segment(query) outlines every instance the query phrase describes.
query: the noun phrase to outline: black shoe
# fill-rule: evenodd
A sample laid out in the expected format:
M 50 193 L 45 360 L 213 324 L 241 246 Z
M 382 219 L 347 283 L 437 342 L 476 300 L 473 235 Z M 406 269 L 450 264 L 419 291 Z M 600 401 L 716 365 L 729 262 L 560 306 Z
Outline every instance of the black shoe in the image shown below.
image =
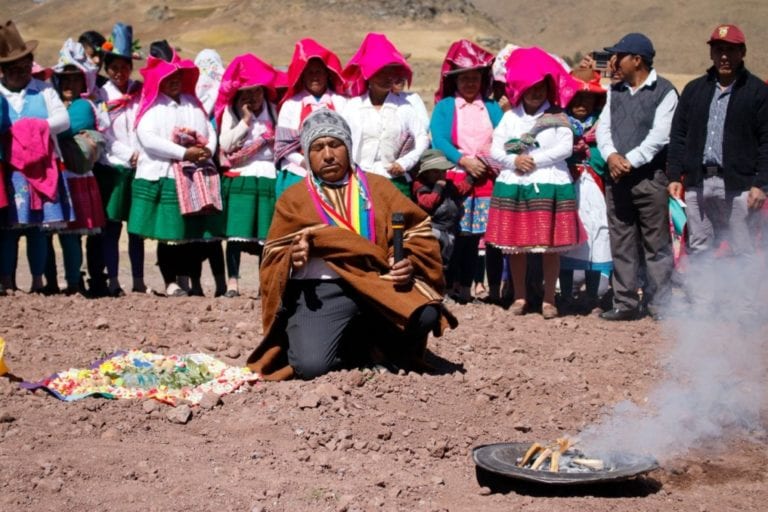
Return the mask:
M 118 287 L 113 290 L 109 291 L 109 296 L 115 298 L 123 297 L 127 295 L 126 294 L 124 290 L 120 287 Z
M 106 281 L 103 281 L 99 279 L 88 279 L 88 296 L 92 298 L 100 298 L 109 296 L 109 291 L 106 285 Z
M 654 307 L 646 307 L 645 310 L 646 314 L 653 320 L 658 322 L 664 320 L 664 314 Z
M 227 298 L 232 298 L 239 297 L 240 295 L 238 291 L 233 289 L 229 289 L 231 290 L 228 290 L 222 295 Z
M 205 296 L 203 291 L 202 288 L 197 288 L 193 287 L 187 292 L 188 296 L 203 297 Z
M 620 321 L 637 320 L 639 317 L 639 313 L 637 309 L 621 310 L 617 308 L 613 308 L 600 314 L 600 318 L 610 321 Z

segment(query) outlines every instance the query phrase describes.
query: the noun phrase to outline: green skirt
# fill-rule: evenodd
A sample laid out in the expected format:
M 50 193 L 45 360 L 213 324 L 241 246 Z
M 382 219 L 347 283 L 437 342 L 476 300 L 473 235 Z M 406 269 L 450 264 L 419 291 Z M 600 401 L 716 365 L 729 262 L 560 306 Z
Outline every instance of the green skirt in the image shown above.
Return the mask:
M 150 181 L 142 179 L 135 179 L 132 184 L 132 200 L 130 214 L 128 221 L 128 232 L 147 238 L 167 242 L 184 242 L 220 238 L 224 237 L 224 217 L 221 213 L 192 216 L 181 216 L 176 189 L 175 180 L 168 178 L 162 178 L 157 181 Z
M 97 181 L 107 219 L 111 221 L 115 221 L 119 222 L 128 220 L 131 206 L 131 184 L 135 175 L 135 170 L 128 167 L 117 165 L 110 166 L 96 163 L 94 167 L 93 171 Z
M 265 240 L 270 226 L 274 210 L 276 198 L 276 180 L 272 178 L 249 176 L 230 177 L 224 176 L 222 180 L 222 197 L 224 213 L 224 231 L 227 238 L 245 241 L 260 241 Z

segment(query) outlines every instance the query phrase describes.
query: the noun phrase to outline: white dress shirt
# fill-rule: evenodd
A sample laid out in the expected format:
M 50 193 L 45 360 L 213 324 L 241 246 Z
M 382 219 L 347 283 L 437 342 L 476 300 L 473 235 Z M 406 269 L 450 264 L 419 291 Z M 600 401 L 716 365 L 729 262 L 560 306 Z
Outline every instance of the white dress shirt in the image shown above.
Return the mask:
M 656 109 L 653 126 L 640 144 L 626 153 L 625 158 L 629 161 L 633 168 L 637 168 L 648 163 L 669 143 L 672 120 L 678 101 L 678 96 L 675 90 L 670 90 L 664 97 Z M 599 152 L 607 158 L 613 153 L 617 153 L 611 134 L 611 89 L 609 88 L 605 104 L 597 125 L 597 140 Z M 644 82 L 636 89 L 631 88 L 625 81 L 620 85 L 627 88 L 630 94 L 634 95 L 640 90 L 655 83 L 657 76 L 656 70 L 652 69 Z

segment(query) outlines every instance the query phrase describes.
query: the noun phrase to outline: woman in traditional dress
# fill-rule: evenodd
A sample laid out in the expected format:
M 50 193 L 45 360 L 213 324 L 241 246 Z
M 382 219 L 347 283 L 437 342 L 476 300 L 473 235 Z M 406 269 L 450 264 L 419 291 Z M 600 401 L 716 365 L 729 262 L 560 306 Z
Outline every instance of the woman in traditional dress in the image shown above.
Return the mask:
M 235 297 L 239 295 L 238 283 L 241 251 L 257 253 L 267 236 L 275 205 L 275 187 L 276 171 L 274 163 L 274 144 L 276 117 L 274 102 L 276 98 L 274 83 L 276 75 L 273 67 L 251 54 L 236 56 L 225 70 L 215 107 L 216 123 L 219 129 L 220 161 L 225 171 L 222 180 L 222 199 L 225 219 L 226 251 L 228 277 L 226 297 Z
M 131 187 L 139 154 L 138 142 L 134 128 L 143 83 L 130 79 L 134 61 L 139 57 L 134 50 L 132 27 L 118 22 L 113 28 L 111 40 L 101 51 L 109 81 L 98 90 L 102 109 L 108 113 L 110 120 L 109 128 L 105 132 L 107 143 L 106 158 L 93 169 L 99 186 L 107 220 L 102 235 L 89 237 L 86 244 L 89 276 L 89 294 L 93 296 L 120 296 L 124 294 L 118 278 L 120 249 L 119 244 L 123 222 L 128 220 L 131 202 Z M 144 279 L 144 242 L 142 237 L 128 233 L 128 250 L 131 267 L 133 292 L 144 293 L 147 289 Z
M 6 101 L 11 125 L 6 135 L 4 182 L 8 205 L 0 210 L 0 279 L 4 290 L 15 290 L 18 246 L 20 237 L 26 235 L 27 257 L 32 276 L 31 293 L 42 292 L 47 252 L 46 234 L 42 230 L 63 227 L 74 218 L 66 180 L 61 178 L 55 136 L 69 128 L 69 118 L 66 108 L 52 86 L 32 78 L 33 54 L 38 41 L 24 41 L 11 20 L 0 27 L 0 93 Z
M 158 241 L 158 262 L 165 283 L 167 296 L 184 296 L 188 293 L 176 283 L 178 276 L 190 276 L 184 246 L 186 242 L 210 240 L 222 236 L 220 208 L 220 182 L 211 158 L 216 148 L 216 138 L 203 106 L 195 95 L 195 87 L 199 72 L 192 61 L 181 59 L 175 54 L 170 62 L 150 55 L 141 73 L 144 78 L 144 89 L 139 109 L 136 116 L 136 132 L 139 144 L 136 178 L 132 185 L 132 200 L 128 226 L 129 232 Z
M 62 172 L 62 177 L 67 180 L 71 195 L 76 219 L 58 232 L 63 255 L 67 287 L 63 292 L 68 295 L 85 292 L 81 280 L 80 270 L 83 260 L 81 235 L 98 233 L 106 222 L 98 185 L 92 168 L 105 150 L 106 140 L 100 130 L 104 130 L 109 121 L 104 112 L 100 117 L 96 106 L 91 100 L 95 93 L 98 68 L 89 61 L 81 44 L 68 39 L 59 52 L 59 61 L 54 68 L 53 83 L 67 109 L 71 127 L 57 136 L 65 168 Z M 49 259 L 52 263 L 55 278 L 55 260 L 49 249 Z
M 577 88 L 574 81 L 560 65 L 545 52 L 537 48 L 514 50 L 507 62 L 507 93 L 512 109 L 506 113 L 493 135 L 492 155 L 503 167 L 494 187 L 485 240 L 509 255 L 515 298 L 510 311 L 516 315 L 524 314 L 526 307 L 526 252 L 543 253 L 544 289 L 542 315 L 547 319 L 556 317 L 558 313 L 555 303 L 555 287 L 559 271 L 559 253 L 573 248 L 584 241 L 584 231 L 578 217 L 575 192 L 566 160 L 572 153 L 573 137 L 569 121 L 561 107 L 567 104 Z
M 353 160 L 362 170 L 388 178 L 402 192 L 410 199 L 412 178 L 408 173 L 417 165 L 420 155 L 430 146 L 426 130 L 416 111 L 406 99 L 390 92 L 397 77 L 405 74 L 409 84 L 412 76 L 411 68 L 397 49 L 383 34 L 369 33 L 342 73 L 350 96 L 342 115 L 346 118 L 352 131 L 354 153 Z
M 312 39 L 306 38 L 297 42 L 288 71 L 288 87 L 279 109 L 275 143 L 275 164 L 279 170 L 276 187 L 276 194 L 278 198 L 286 188 L 302 180 L 308 171 L 301 149 L 299 135 L 304 119 L 311 113 L 323 107 L 342 113 L 346 104 L 346 99 L 343 95 L 344 85 L 340 61 L 336 55 Z
M 502 118 L 502 112 L 498 104 L 490 98 L 491 88 L 491 65 L 495 56 L 468 40 L 459 40 L 451 45 L 442 66 L 440 86 L 435 96 L 435 106 L 430 125 L 433 147 L 442 151 L 449 160 L 456 164 L 456 169 L 447 172 L 447 178 L 455 182 L 468 181 L 474 186 L 464 203 L 464 212 L 449 268 L 448 283 L 453 285 L 456 300 L 462 304 L 472 301 L 471 288 L 478 256 L 479 241 L 485 232 L 488 212 L 495 174 L 490 157 L 491 142 L 494 128 Z M 489 282 L 489 297 L 491 301 L 499 301 L 502 261 L 501 254 L 492 250 L 486 253 Z
M 587 238 L 586 243 L 561 255 L 561 270 L 559 275 L 561 295 L 567 305 L 573 297 L 573 278 L 574 270 L 583 270 L 585 274 L 586 296 L 581 302 L 588 311 L 598 307 L 598 292 L 602 274 L 608 278 L 612 270 L 612 263 L 603 178 L 606 168 L 606 163 L 597 147 L 596 138 L 597 121 L 606 97 L 606 90 L 601 86 L 599 72 L 589 69 L 581 68 L 572 70 L 571 74 L 578 82 L 580 88 L 568 105 L 567 111 L 574 136 L 573 154 L 567 162 L 573 178 L 577 196 L 579 216 L 585 228 Z

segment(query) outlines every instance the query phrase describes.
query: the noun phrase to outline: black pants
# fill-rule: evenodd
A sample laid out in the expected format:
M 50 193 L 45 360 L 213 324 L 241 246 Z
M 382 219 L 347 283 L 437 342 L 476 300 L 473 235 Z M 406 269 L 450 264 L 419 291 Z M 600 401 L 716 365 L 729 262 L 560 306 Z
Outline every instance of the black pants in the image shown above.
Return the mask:
M 641 264 L 638 245 L 643 249 L 646 272 L 646 282 L 643 288 L 644 296 L 651 307 L 658 307 L 666 298 L 674 264 L 669 225 L 667 179 L 662 170 L 655 170 L 636 175 L 631 174 L 616 183 L 609 182 L 606 188 L 606 199 L 611 248 L 614 266 L 612 281 L 614 296 L 614 307 L 623 310 L 635 309 L 640 305 L 637 291 L 640 286 L 639 275 Z
M 411 359 L 418 351 L 422 350 L 429 332 L 439 328 L 440 314 L 436 306 L 428 305 L 416 311 L 411 318 L 405 330 L 401 331 L 372 308 L 363 303 L 350 288 L 341 281 L 294 280 L 289 282 L 283 301 L 285 308 L 279 313 L 284 323 L 288 341 L 288 361 L 301 378 L 310 379 L 347 364 L 352 366 L 366 362 L 372 347 L 377 347 L 390 359 L 394 361 Z

